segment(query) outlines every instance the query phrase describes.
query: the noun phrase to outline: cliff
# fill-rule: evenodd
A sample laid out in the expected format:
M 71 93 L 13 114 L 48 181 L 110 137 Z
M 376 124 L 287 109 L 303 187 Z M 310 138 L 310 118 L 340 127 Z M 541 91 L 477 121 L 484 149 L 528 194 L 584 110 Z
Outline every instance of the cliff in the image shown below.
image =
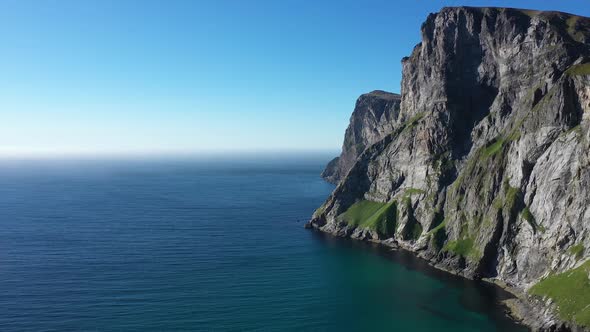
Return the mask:
M 579 329 L 590 326 L 590 67 L 590 19 L 563 13 L 499 8 L 443 8 L 439 13 L 429 15 L 421 27 L 422 40 L 403 61 L 401 101 L 392 96 L 386 102 L 364 95 L 359 99 L 346 134 L 342 155 L 330 164 L 324 174 L 330 181 L 338 181 L 338 186 L 323 205 L 315 212 L 307 226 L 340 236 L 377 241 L 411 250 L 440 268 L 471 278 L 489 278 L 521 294 L 523 319 L 536 330 Z
M 345 176 L 354 164 L 361 153 L 368 147 L 382 139 L 393 131 L 398 119 L 399 115 L 401 96 L 397 94 L 378 90 L 362 95 L 357 99 L 354 110 L 350 119 L 350 123 L 346 131 L 341 155 L 332 160 L 326 167 L 322 174 L 323 178 L 332 183 L 337 183 Z

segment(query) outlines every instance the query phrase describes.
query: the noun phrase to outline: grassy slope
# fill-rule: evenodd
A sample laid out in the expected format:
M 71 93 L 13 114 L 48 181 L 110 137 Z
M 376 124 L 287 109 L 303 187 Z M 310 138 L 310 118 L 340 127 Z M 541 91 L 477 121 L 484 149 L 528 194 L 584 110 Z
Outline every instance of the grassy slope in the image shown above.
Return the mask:
M 557 304 L 560 317 L 565 320 L 573 321 L 583 326 L 590 327 L 590 260 L 579 267 L 563 273 L 549 276 L 532 287 L 529 292 L 535 295 L 544 296 L 548 296 Z
M 383 235 L 387 235 L 392 234 L 395 230 L 395 225 L 397 217 L 397 205 L 395 201 L 384 203 L 363 200 L 354 204 L 345 212 L 338 217 L 340 219 L 352 226 L 365 228 L 374 230 Z

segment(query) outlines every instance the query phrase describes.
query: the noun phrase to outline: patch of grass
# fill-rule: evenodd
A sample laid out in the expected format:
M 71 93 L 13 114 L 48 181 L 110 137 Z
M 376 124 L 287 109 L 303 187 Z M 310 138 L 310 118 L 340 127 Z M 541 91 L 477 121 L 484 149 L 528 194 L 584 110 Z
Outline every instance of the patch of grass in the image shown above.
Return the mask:
M 559 86 L 560 85 L 554 85 L 532 108 L 532 112 L 537 112 L 545 107 L 546 107 L 547 104 L 551 102 L 558 90 Z M 571 66 L 570 69 L 572 68 Z M 566 73 L 568 72 L 567 70 Z
M 518 141 L 521 137 L 521 132 L 517 129 L 516 129 L 512 131 L 508 137 L 508 140 L 511 141 Z
M 540 231 L 541 229 L 537 223 L 535 218 L 528 208 L 528 206 L 525 206 L 521 212 L 521 215 L 524 220 L 526 220 L 533 229 L 533 232 L 535 232 L 539 229 Z
M 388 203 L 383 203 L 365 200 L 363 200 L 354 204 L 345 212 L 338 217 L 341 220 L 352 226 L 365 228 L 375 230 L 378 234 L 386 236 L 392 235 L 394 234 L 397 221 L 397 201 L 392 201 Z
M 430 235 L 434 234 L 441 230 L 445 228 L 446 224 L 446 220 L 443 220 L 440 224 L 430 230 L 428 233 Z
M 500 210 L 503 208 L 504 201 L 503 200 L 501 196 L 496 196 L 492 202 L 492 205 L 495 209 Z
M 425 116 L 424 112 L 422 112 L 415 115 L 415 116 L 411 118 L 407 121 L 409 126 L 415 125 L 415 124 Z
M 428 232 L 427 235 L 430 236 L 433 246 L 438 250 L 442 249 L 443 245 L 447 238 L 446 229 L 446 220 L 443 220 L 440 224 L 435 227 Z
M 522 127 L 524 123 L 527 119 L 529 117 L 529 113 L 526 114 L 526 115 L 520 118 L 516 121 L 515 122 L 507 138 L 507 141 L 510 142 L 518 141 L 521 137 L 521 133 Z M 534 93 L 532 90 L 530 93 L 530 97 L 526 97 L 532 100 L 534 97 Z
M 497 138 L 484 148 L 482 152 L 482 156 L 486 157 L 490 157 L 500 152 L 504 145 L 505 141 L 503 138 Z
M 419 113 L 405 122 L 404 131 L 413 129 L 424 116 L 424 113 L 422 112 L 420 113 Z
M 573 132 L 576 132 L 577 134 L 581 134 L 581 125 L 579 124 L 563 132 L 560 136 L 565 136 Z
M 494 203 L 494 207 L 498 208 L 508 214 L 510 223 L 515 222 L 518 216 L 523 210 L 526 206 L 524 203 L 523 194 L 519 188 L 510 186 L 506 177 L 503 185 L 505 189 L 506 188 L 503 202 L 499 203 L 496 200 Z M 533 226 L 535 233 L 536 231 L 536 226 Z
M 505 198 L 504 205 L 509 211 L 513 210 L 516 206 L 521 195 L 521 192 L 519 188 L 508 186 L 508 187 Z
M 324 214 L 326 208 L 326 204 L 325 203 L 323 204 L 314 211 L 313 215 L 316 216 L 322 216 L 320 215 Z
M 411 239 L 415 240 L 419 239 L 423 231 L 423 229 L 420 223 L 419 222 L 415 222 L 412 227 L 411 230 L 410 235 Z
M 446 221 L 444 211 L 440 210 L 441 209 L 436 209 L 434 212 L 432 221 L 431 222 L 430 226 L 432 227 L 429 231 L 429 232 L 436 228 L 442 224 L 444 224 Z
M 356 226 L 360 226 L 364 224 L 369 218 L 386 205 L 386 203 L 377 202 L 365 200 L 360 200 L 362 201 L 357 202 L 348 208 L 347 211 L 339 216 L 346 221 L 349 225 Z
M 482 257 L 481 253 L 475 245 L 475 240 L 473 236 L 470 236 L 469 229 L 469 224 L 466 216 L 462 213 L 460 216 L 460 223 L 461 227 L 459 237 L 459 239 L 447 242 L 443 248 L 443 251 L 447 251 L 452 252 L 457 255 L 467 258 L 472 258 L 474 261 Z
M 453 241 L 449 241 L 443 248 L 443 251 L 449 251 L 454 253 L 459 256 L 466 257 L 476 258 L 480 257 L 479 251 L 474 247 L 474 239 L 469 237 Z
M 573 246 L 568 250 L 571 255 L 572 255 L 578 260 L 582 258 L 585 249 L 583 245 L 584 244 L 578 244 L 574 246 Z
M 567 70 L 566 69 L 566 74 L 571 75 L 569 76 L 586 75 L 590 75 L 590 63 L 586 63 L 584 64 L 580 64 L 572 66 Z
M 531 288 L 529 292 L 535 295 L 551 298 L 558 307 L 558 313 L 561 318 L 565 320 L 572 321 L 583 326 L 590 327 L 590 260 L 576 268 L 559 274 L 552 275 L 542 280 Z
M 404 194 L 407 196 L 418 195 L 424 194 L 427 192 L 421 189 L 413 188 L 407 188 L 406 190 L 405 188 Z
M 493 223 L 491 218 L 487 217 L 486 216 L 483 220 L 482 226 L 486 228 L 488 228 L 492 227 Z
M 528 207 L 525 207 L 521 213 L 522 217 L 527 221 L 530 223 L 536 222 L 535 221 L 534 216 L 533 216 Z

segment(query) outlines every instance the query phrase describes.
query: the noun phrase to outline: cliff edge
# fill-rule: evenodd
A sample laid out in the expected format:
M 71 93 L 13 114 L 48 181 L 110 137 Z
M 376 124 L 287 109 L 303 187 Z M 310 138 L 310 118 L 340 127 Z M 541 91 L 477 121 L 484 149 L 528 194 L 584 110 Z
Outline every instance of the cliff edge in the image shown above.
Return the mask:
M 368 147 L 382 139 L 393 131 L 396 125 L 399 116 L 401 99 L 401 95 L 378 90 L 361 95 L 357 100 L 354 110 L 351 116 L 349 125 L 346 130 L 341 155 L 332 160 L 326 167 L 321 176 L 327 181 L 335 184 L 345 177 L 348 172 L 362 152 Z

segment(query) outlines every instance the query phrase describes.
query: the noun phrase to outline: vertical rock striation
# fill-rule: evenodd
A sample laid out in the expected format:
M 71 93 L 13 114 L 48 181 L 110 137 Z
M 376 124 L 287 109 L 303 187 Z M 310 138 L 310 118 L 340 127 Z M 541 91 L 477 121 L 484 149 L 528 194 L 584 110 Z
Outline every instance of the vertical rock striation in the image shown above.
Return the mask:
M 345 176 L 355 162 L 359 155 L 369 146 L 380 140 L 385 136 L 392 132 L 396 124 L 399 115 L 401 96 L 397 94 L 377 90 L 366 94 L 361 95 L 358 99 L 354 110 L 350 119 L 350 124 L 346 130 L 341 155 L 330 162 L 326 167 L 322 174 L 323 178 L 332 183 L 337 183 Z
M 328 199 L 314 214 L 308 226 L 337 235 L 393 243 L 415 252 L 436 266 L 470 278 L 491 278 L 523 293 L 548 276 L 580 268 L 590 255 L 590 19 L 563 13 L 499 8 L 445 8 L 428 16 L 422 27 L 422 40 L 403 61 L 401 99 L 391 94 L 383 102 L 373 93 L 359 97 L 346 135 L 342 155 L 328 166 L 323 176 L 339 184 Z M 551 310 L 528 314 L 528 323 L 541 330 L 590 325 L 590 298 L 587 307 L 571 313 L 558 307 L 559 317 Z M 536 296 L 530 302 L 547 304 Z M 559 325 L 560 319 L 571 323 Z

